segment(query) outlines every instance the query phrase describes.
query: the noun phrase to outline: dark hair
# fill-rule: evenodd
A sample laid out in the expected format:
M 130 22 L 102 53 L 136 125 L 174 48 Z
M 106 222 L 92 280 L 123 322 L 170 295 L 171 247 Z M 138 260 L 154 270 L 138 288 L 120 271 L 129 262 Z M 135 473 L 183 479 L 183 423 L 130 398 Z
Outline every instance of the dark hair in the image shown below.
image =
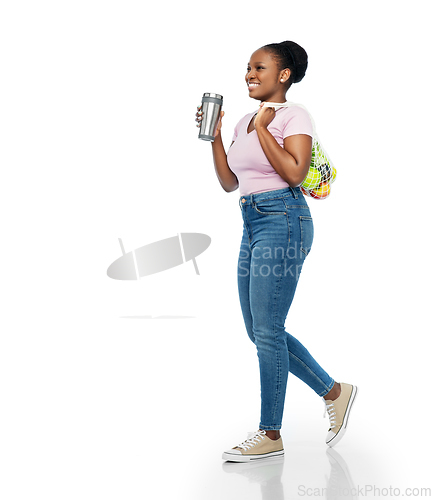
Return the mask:
M 278 64 L 280 71 L 287 68 L 290 69 L 291 73 L 288 83 L 288 87 L 293 83 L 297 83 L 301 81 L 305 75 L 308 63 L 308 57 L 306 51 L 298 44 L 292 41 L 285 41 L 280 43 L 274 43 L 263 46 L 262 49 L 271 52 Z

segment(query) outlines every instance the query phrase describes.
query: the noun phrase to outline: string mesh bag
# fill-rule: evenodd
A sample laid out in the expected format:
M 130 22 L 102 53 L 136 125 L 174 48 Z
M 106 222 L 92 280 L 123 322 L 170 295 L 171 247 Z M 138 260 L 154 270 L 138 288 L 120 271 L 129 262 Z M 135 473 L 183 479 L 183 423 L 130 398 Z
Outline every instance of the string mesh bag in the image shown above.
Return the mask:
M 290 102 L 280 103 L 264 102 L 262 107 L 272 107 L 276 110 L 282 107 L 298 106 L 305 110 L 309 115 L 313 128 L 313 138 L 311 163 L 307 174 L 300 187 L 304 195 L 321 200 L 328 198 L 331 190 L 331 184 L 336 180 L 337 171 L 328 155 L 321 144 L 316 131 L 314 120 L 306 108 L 301 104 Z

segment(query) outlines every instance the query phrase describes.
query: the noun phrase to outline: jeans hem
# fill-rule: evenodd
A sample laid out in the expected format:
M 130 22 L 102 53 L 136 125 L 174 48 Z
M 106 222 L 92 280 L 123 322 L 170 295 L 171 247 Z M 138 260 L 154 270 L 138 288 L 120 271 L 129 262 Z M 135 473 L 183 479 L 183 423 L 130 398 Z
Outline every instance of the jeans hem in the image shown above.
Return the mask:
M 259 429 L 264 430 L 279 430 L 281 429 L 281 425 L 277 425 L 269 426 L 261 425 L 260 423 Z
M 323 393 L 317 394 L 321 397 L 323 397 L 330 392 L 333 387 L 335 383 L 336 382 L 332 379 L 333 380 L 331 384 L 330 389 L 327 390 Z
M 318 380 L 321 386 L 324 386 L 324 391 L 326 392 L 319 391 L 314 387 L 312 386 L 312 382 L 310 383 L 302 379 L 300 379 L 310 387 L 320 397 L 328 393 L 333 387 L 335 382 L 332 378 L 328 376 L 330 381 L 329 386 L 306 364 L 299 358 L 290 352 L 288 355 L 296 359 L 296 361 L 304 367 L 309 373 L 311 375 L 317 380 Z

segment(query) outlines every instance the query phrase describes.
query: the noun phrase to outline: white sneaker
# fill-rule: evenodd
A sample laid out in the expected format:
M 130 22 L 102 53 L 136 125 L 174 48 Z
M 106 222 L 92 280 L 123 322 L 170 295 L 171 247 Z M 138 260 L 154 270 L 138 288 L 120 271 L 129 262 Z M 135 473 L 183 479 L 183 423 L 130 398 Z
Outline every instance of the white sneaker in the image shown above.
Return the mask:
M 327 400 L 323 397 L 326 409 L 330 419 L 330 428 L 327 435 L 326 440 L 327 445 L 331 447 L 340 441 L 346 431 L 349 416 L 353 403 L 358 392 L 358 387 L 344 383 L 340 383 L 341 387 L 341 393 L 339 397 L 334 400 Z
M 224 452 L 222 456 L 223 460 L 235 462 L 249 462 L 274 457 L 280 457 L 284 455 L 284 450 L 281 436 L 278 440 L 272 440 L 266 436 L 265 430 L 259 430 L 254 433 L 251 433 L 245 441 L 230 450 Z

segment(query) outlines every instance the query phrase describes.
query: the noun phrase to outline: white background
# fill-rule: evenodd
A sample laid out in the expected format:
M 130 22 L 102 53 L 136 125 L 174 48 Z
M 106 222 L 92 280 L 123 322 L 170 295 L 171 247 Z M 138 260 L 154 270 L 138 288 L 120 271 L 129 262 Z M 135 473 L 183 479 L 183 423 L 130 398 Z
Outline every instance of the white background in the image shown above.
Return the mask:
M 0 454 L 2 498 L 204 499 L 264 498 L 265 476 L 227 473 L 222 468 L 221 452 L 241 442 L 259 424 L 259 379 L 256 352 L 245 331 L 237 295 L 236 268 L 242 228 L 237 192 L 224 193 L 215 176 L 209 143 L 198 140 L 194 119 L 203 91 L 224 95 L 223 140 L 229 146 L 234 126 L 242 116 L 258 107 L 248 96 L 244 76 L 250 54 L 264 44 L 293 39 L 307 50 L 310 64 L 303 82 L 290 88 L 287 99 L 304 104 L 313 115 L 321 139 L 339 172 L 328 201 L 308 200 L 314 220 L 315 236 L 286 325 L 335 379 L 360 386 L 347 434 L 336 449 L 346 463 L 355 486 L 431 487 L 429 450 L 431 446 L 430 415 L 430 207 L 431 165 L 429 153 L 431 101 L 429 52 L 431 44 L 428 2 L 341 1 L 275 2 L 163 2 L 115 1 L 23 2 L 3 2 L 0 10 L 1 244 Z M 324 487 L 330 470 L 324 441 L 329 419 L 322 420 L 323 402 L 292 375 L 289 380 L 282 433 L 287 454 L 281 480 L 286 498 L 297 497 L 299 484 Z M 119 237 L 128 251 L 181 232 L 202 232 L 213 238 L 210 248 L 197 259 L 200 276 L 191 263 L 133 282 L 111 280 L 106 273 L 109 264 L 121 255 Z M 147 319 L 164 314 L 172 319 Z

